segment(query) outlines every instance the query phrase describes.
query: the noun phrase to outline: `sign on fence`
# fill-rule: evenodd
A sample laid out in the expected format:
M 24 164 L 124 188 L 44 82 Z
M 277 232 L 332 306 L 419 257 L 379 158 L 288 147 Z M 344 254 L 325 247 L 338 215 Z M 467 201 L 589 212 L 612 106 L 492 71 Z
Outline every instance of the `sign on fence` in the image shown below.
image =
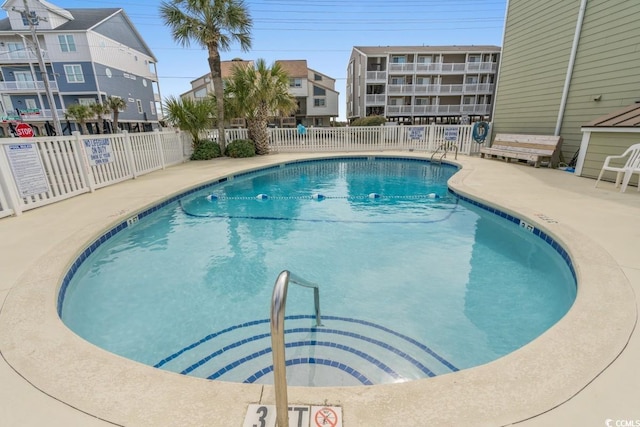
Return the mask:
M 409 138 L 412 140 L 420 140 L 424 139 L 425 129 L 424 127 L 411 127 L 409 130 Z
M 106 138 L 100 138 L 98 139 L 89 139 L 83 140 L 85 146 L 88 159 L 91 166 L 97 166 L 95 165 L 110 163 L 114 161 L 113 152 L 110 139 Z
M 444 140 L 447 141 L 457 141 L 458 137 L 458 127 L 446 127 L 444 130 Z
M 4 146 L 5 148 L 11 169 L 19 194 L 22 198 L 43 193 L 49 192 L 50 188 L 48 183 L 43 164 L 38 152 L 37 144 L 12 144 Z

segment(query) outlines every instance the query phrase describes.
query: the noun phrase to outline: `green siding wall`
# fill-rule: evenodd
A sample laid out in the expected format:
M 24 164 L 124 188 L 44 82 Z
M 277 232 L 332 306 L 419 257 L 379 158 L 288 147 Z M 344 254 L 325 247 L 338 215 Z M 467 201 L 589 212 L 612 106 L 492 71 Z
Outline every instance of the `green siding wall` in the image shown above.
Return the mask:
M 554 134 L 579 8 L 580 0 L 564 0 L 560 2 L 556 0 L 537 1 L 525 0 L 510 0 L 505 29 L 505 34 L 497 92 L 493 134 L 506 132 L 511 133 Z
M 580 176 L 592 178 L 597 178 L 604 163 L 605 157 L 611 155 L 621 155 L 628 148 L 634 144 L 640 143 L 640 132 L 628 133 L 609 133 L 605 132 L 592 132 L 585 158 L 581 174 Z M 602 180 L 615 181 L 616 174 L 612 172 L 606 171 Z M 623 166 L 627 159 L 611 162 L 611 166 Z M 635 174 L 631 179 L 630 183 L 637 186 L 638 180 Z
M 511 0 L 509 5 L 497 92 L 493 134 L 501 132 L 544 134 L 554 134 L 581 1 L 577 0 L 549 1 Z M 582 137 L 580 128 L 593 119 L 640 100 L 640 43 L 640 0 L 588 0 L 561 128 L 563 161 L 568 162 L 578 150 Z M 594 101 L 599 95 L 601 100 Z
M 578 150 L 582 136 L 580 128 L 590 121 L 611 112 L 640 101 L 640 19 L 640 1 L 636 0 L 621 1 L 603 0 L 589 0 L 584 21 L 567 103 L 561 129 L 565 158 L 569 158 Z M 627 144 L 622 150 L 614 150 L 612 154 L 620 154 L 631 144 Z M 593 101 L 596 96 L 601 96 L 600 101 Z M 639 142 L 640 135 L 636 135 L 635 142 Z

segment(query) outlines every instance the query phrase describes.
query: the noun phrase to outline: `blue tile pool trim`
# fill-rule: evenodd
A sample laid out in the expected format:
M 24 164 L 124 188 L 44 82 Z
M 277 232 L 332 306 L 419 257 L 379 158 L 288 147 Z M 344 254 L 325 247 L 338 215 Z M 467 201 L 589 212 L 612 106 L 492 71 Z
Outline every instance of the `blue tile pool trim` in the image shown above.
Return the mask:
M 358 356 L 371 363 L 395 379 L 403 379 L 394 370 L 377 359 L 363 352 L 351 347 L 336 343 L 325 341 L 310 340 L 306 341 L 299 341 L 286 343 L 284 347 L 289 348 L 308 346 L 325 346 L 349 352 Z M 271 347 L 267 347 L 259 351 L 253 353 L 229 364 L 210 375 L 206 378 L 213 380 L 218 379 L 223 375 L 244 363 L 272 352 Z M 243 382 L 249 382 L 256 375 L 254 374 Z
M 266 171 L 303 163 L 350 160 L 361 160 L 365 161 L 378 160 L 386 160 L 413 161 L 425 163 L 430 163 L 430 160 L 407 157 L 378 156 L 363 155 L 361 156 L 353 156 L 335 157 L 316 159 L 310 159 L 286 162 L 262 168 L 234 174 L 204 183 L 179 194 L 171 197 L 141 212 L 133 217 L 139 220 L 170 204 L 178 201 L 184 197 L 220 184 L 236 178 L 249 176 L 255 174 L 260 174 Z M 128 227 L 127 221 L 125 220 L 104 233 L 96 239 L 87 247 L 86 247 L 69 268 L 62 281 L 58 295 L 57 302 L 57 312 L 59 317 L 62 317 L 62 310 L 67 289 L 69 284 L 83 262 L 102 244 L 117 233 Z M 456 166 L 446 165 L 452 167 Z
M 388 160 L 427 163 L 432 163 L 427 159 L 408 157 L 356 155 L 352 156 L 335 157 L 316 159 L 308 159 L 293 161 L 235 174 L 213 180 L 171 197 L 133 216 L 139 220 L 170 204 L 178 201 L 185 196 L 201 191 L 235 178 L 258 174 L 270 170 L 297 164 L 317 162 L 352 160 L 370 161 L 375 160 Z M 62 310 L 67 289 L 69 284 L 83 262 L 102 244 L 119 232 L 128 227 L 127 221 L 125 220 L 104 233 L 86 247 L 69 268 L 62 281 L 58 295 L 57 304 L 57 315 L 62 318 Z M 572 261 L 565 249 L 557 241 L 535 226 L 533 233 L 551 246 L 557 251 L 567 264 L 576 284 L 577 278 Z M 457 193 L 449 188 L 450 193 L 463 200 L 506 219 L 518 225 L 521 222 L 519 218 L 487 205 Z M 457 168 L 457 166 L 444 163 L 443 166 Z
M 399 356 L 420 369 L 426 376 L 436 376 L 434 372 L 409 355 L 384 342 L 355 333 L 333 329 L 312 327 L 314 328 L 297 328 L 286 330 L 285 333 L 302 333 L 317 332 L 343 335 L 362 340 L 381 347 Z M 415 346 L 432 357 L 453 372 L 460 370 L 427 346 L 412 338 L 380 325 L 367 321 L 337 316 L 326 316 L 322 319 L 355 323 L 380 330 L 402 339 Z M 196 347 L 223 334 L 245 327 L 268 323 L 270 319 L 261 319 L 233 326 L 211 334 L 187 346 L 157 363 L 153 366 L 159 368 Z M 180 373 L 187 374 L 228 349 L 234 348 L 249 342 L 269 337 L 269 334 L 261 334 L 230 345 L 207 356 L 185 369 Z M 300 319 L 315 319 L 314 315 L 294 315 L 284 317 L 289 320 Z M 375 364 L 374 360 L 369 361 Z
M 552 237 L 539 228 L 534 226 L 531 232 L 553 248 L 562 258 L 568 266 L 574 280 L 574 284 L 577 285 L 577 278 L 573 263 L 568 253 L 561 244 Z M 460 199 L 484 210 L 501 217 L 519 226 L 523 220 L 520 218 L 483 203 L 460 194 L 449 188 L 449 192 Z

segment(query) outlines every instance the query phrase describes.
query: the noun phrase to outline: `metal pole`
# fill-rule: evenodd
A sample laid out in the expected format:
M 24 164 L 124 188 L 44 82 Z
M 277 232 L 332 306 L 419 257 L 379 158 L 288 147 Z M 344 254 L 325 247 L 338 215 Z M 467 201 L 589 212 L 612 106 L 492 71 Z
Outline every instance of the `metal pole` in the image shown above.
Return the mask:
M 51 89 L 48 75 L 45 64 L 43 59 L 39 41 L 36 34 L 36 30 L 34 20 L 36 21 L 40 18 L 30 16 L 30 11 L 28 5 L 27 0 L 23 0 L 25 18 L 29 23 L 31 34 L 43 81 L 52 116 L 52 121 L 53 121 L 57 136 L 62 136 L 62 130 L 54 98 Z
M 279 274 L 275 284 L 272 297 L 271 318 L 271 333 L 273 364 L 274 382 L 276 402 L 276 425 L 279 427 L 289 427 L 288 412 L 288 403 L 285 358 L 284 325 L 286 299 L 289 279 L 289 272 L 285 270 Z

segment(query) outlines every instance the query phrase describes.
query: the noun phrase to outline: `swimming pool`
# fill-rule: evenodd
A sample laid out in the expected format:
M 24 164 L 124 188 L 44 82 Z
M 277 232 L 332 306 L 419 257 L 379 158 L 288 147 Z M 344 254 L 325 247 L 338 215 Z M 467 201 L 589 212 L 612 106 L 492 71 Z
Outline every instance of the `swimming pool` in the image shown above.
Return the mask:
M 151 213 L 143 220 L 110 235 L 88 252 L 62 291 L 59 306 L 64 322 L 85 339 L 125 357 L 191 375 L 232 381 L 269 382 L 268 308 L 274 279 L 285 268 L 321 285 L 323 327 L 313 328 L 313 304 L 309 291 L 291 288 L 287 305 L 287 351 L 289 383 L 301 385 L 348 385 L 396 382 L 451 372 L 485 363 L 519 348 L 553 325 L 569 308 L 575 296 L 575 278 L 556 243 L 522 227 L 516 218 L 504 218 L 447 191 L 446 181 L 457 169 L 447 165 L 432 166 L 426 161 L 371 158 L 356 158 L 298 163 L 240 175 L 188 194 Z

